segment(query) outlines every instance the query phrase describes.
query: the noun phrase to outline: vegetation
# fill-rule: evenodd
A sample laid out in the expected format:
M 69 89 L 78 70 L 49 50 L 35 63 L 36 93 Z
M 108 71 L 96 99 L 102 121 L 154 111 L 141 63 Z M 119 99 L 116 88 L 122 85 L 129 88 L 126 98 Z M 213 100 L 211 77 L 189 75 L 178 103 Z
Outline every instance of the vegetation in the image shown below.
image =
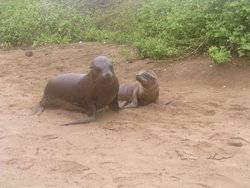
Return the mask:
M 209 52 L 209 56 L 212 61 L 216 64 L 220 64 L 226 61 L 229 61 L 231 56 L 230 57 L 230 53 L 229 51 L 225 49 L 226 48 L 222 46 L 219 48 L 215 46 L 211 46 L 208 51 Z
M 119 47 L 118 49 L 118 53 L 125 58 L 127 62 L 131 62 L 138 56 L 135 51 L 136 50 L 131 49 L 127 47 Z
M 142 58 L 162 59 L 175 56 L 187 56 L 202 52 L 208 52 L 211 59 L 216 63 L 221 63 L 228 60 L 231 54 L 236 54 L 239 56 L 250 56 L 250 0 L 244 0 L 164 0 L 59 0 L 1 0 L 0 13 L 0 44 L 3 46 L 34 45 L 34 46 L 47 44 L 72 42 L 82 40 L 92 41 L 113 42 L 127 44 L 137 49 Z M 124 50 L 120 50 L 123 54 L 128 55 Z
M 16 46 L 31 45 L 35 46 L 52 44 L 61 43 L 66 43 L 80 40 L 83 34 L 83 30 L 86 24 L 88 16 L 84 17 L 80 16 L 76 10 L 71 8 L 66 7 L 62 5 L 50 2 L 45 1 L 25 0 L 2 0 L 0 8 L 0 44 L 3 46 Z

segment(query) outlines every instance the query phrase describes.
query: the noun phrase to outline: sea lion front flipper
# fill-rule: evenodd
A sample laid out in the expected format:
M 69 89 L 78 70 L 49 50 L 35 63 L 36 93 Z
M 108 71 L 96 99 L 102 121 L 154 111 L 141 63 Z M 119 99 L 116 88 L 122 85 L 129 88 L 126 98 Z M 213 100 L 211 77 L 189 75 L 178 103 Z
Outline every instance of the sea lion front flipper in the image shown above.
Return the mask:
M 77 120 L 63 124 L 60 126 L 65 126 L 77 124 L 87 123 L 92 121 L 96 119 L 96 106 L 93 104 L 92 104 L 88 106 L 88 112 L 87 110 L 88 114 L 88 117 L 84 119 L 78 120 Z
M 159 100 L 158 95 L 154 102 L 154 104 L 159 104 Z
M 138 100 L 137 95 L 137 91 L 136 89 L 133 93 L 133 100 L 131 104 L 125 106 L 124 108 L 134 108 L 138 107 Z
M 115 99 L 108 105 L 110 109 L 114 111 L 118 111 L 121 110 L 121 109 L 118 102 L 118 95 L 116 95 Z

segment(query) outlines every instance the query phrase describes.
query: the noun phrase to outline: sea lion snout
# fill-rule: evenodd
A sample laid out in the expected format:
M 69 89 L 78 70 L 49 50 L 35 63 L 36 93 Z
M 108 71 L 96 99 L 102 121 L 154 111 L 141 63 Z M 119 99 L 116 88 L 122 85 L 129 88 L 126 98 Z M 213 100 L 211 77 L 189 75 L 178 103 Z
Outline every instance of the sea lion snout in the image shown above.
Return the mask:
M 111 72 L 103 73 L 103 77 L 107 79 L 109 79 L 113 77 L 113 73 L 110 71 Z

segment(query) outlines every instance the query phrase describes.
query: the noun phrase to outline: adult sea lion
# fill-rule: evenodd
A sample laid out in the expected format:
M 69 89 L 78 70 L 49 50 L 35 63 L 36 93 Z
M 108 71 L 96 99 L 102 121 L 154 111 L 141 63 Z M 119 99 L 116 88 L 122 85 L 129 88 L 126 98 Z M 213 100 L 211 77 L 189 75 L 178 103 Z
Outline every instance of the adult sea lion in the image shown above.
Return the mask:
M 41 101 L 37 103 L 34 110 L 34 114 L 39 114 L 43 112 L 45 108 L 52 105 L 72 110 L 79 110 L 87 113 L 88 117 L 84 119 L 74 121 L 63 124 L 63 125 L 67 125 L 85 123 L 89 122 L 94 120 L 96 116 L 96 111 L 106 106 L 108 106 L 111 110 L 116 111 L 120 110 L 118 103 L 118 95 L 119 85 L 118 80 L 114 72 L 111 60 L 104 56 L 98 56 L 93 60 L 92 64 L 91 69 L 88 74 L 82 74 L 72 73 L 60 75 L 48 81 Z
M 156 103 L 158 99 L 159 93 L 159 88 L 156 75 L 153 70 L 145 70 L 147 71 L 142 71 L 137 74 L 136 76 L 137 82 L 136 82 L 121 84 L 119 88 L 118 99 L 122 101 L 126 101 L 123 107 L 128 108 L 134 108 L 140 105 L 147 105 L 154 102 Z

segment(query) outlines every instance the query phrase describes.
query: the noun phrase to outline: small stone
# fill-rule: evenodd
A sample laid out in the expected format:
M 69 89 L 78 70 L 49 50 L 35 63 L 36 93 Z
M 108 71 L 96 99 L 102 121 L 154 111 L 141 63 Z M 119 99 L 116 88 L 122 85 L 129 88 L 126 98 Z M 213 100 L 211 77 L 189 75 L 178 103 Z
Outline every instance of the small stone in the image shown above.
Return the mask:
M 33 56 L 33 52 L 31 51 L 29 51 L 24 54 L 29 57 Z

